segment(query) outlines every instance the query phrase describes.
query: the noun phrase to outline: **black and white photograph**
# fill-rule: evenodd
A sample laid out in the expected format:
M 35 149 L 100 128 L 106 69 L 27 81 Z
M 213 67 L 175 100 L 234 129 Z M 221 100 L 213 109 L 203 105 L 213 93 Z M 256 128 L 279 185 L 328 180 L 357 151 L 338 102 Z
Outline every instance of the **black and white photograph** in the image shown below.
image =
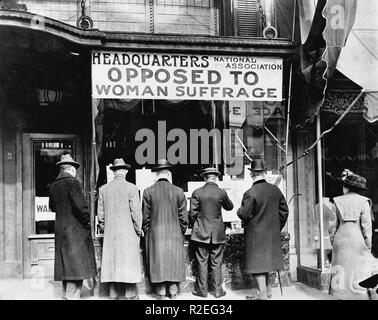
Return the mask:
M 67 300 L 89 301 L 139 307 L 140 316 L 150 320 L 156 317 L 186 319 L 205 315 L 223 319 L 240 318 L 236 304 L 252 310 L 259 300 L 266 305 L 291 301 L 378 300 L 378 0 L 0 0 L 0 300 L 60 301 L 63 307 Z

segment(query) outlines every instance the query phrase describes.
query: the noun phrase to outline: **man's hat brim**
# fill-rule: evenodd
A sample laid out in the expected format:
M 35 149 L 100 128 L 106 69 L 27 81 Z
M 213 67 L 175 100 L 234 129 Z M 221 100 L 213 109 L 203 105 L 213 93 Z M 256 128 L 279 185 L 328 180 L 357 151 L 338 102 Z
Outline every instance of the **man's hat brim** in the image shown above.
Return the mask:
M 201 173 L 201 174 L 199 175 L 203 177 L 211 174 L 219 176 L 221 173 L 219 171 L 214 169 L 215 170 L 209 170 Z
M 57 166 L 64 165 L 71 165 L 75 167 L 76 169 L 80 167 L 80 164 L 78 162 L 72 161 L 60 161 L 56 163 Z
M 267 170 L 267 168 L 259 169 L 254 169 L 249 168 L 247 169 L 251 171 L 262 172 Z
M 364 288 L 375 288 L 378 284 L 378 274 L 376 274 L 360 282 L 359 283 L 360 286 Z
M 173 167 L 172 166 L 168 164 L 164 164 L 166 165 L 162 165 L 155 167 L 154 167 L 150 170 L 153 172 L 160 171 L 165 169 L 169 169 Z
M 130 169 L 131 167 L 131 165 L 127 164 L 123 165 L 119 165 L 111 166 L 109 168 L 113 171 L 121 169 Z
M 368 188 L 360 186 L 350 183 L 346 180 L 343 180 L 339 178 L 336 178 L 336 180 L 340 183 L 350 187 L 356 188 L 362 190 L 368 190 Z

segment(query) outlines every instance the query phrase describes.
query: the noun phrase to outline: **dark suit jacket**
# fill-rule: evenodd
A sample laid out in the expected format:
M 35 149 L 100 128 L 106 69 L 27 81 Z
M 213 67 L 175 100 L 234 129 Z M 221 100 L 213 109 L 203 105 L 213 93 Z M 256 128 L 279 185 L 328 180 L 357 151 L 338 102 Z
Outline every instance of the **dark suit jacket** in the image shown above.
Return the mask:
M 237 213 L 239 218 L 243 220 L 244 226 L 245 258 L 245 267 L 247 272 L 252 273 L 263 273 L 283 269 L 283 263 L 280 232 L 285 225 L 288 215 L 288 207 L 285 199 L 279 188 L 263 180 L 259 180 L 253 184 L 251 188 L 244 193 L 242 204 Z
M 152 283 L 168 281 L 177 282 L 184 281 L 186 276 L 185 271 L 184 248 L 184 235 L 188 224 L 187 211 L 187 201 L 184 193 L 182 189 L 173 185 L 165 179 L 160 179 L 152 186 L 144 190 L 142 206 L 143 216 L 143 230 L 145 234 L 146 242 L 146 252 L 149 275 Z
M 191 238 L 191 240 L 204 243 L 209 243 L 218 244 L 225 243 L 226 241 L 225 229 L 222 217 L 222 207 L 228 211 L 232 210 L 234 206 L 232 202 L 225 191 L 217 186 L 217 184 L 213 182 L 207 182 L 204 186 L 195 190 L 191 196 L 190 218 L 193 222 L 193 228 Z

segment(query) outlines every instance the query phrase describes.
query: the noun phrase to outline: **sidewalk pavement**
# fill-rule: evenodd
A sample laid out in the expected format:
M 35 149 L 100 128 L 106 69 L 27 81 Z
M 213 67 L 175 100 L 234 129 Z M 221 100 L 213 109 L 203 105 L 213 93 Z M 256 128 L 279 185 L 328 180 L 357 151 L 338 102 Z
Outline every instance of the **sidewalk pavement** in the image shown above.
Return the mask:
M 61 282 L 57 282 L 49 279 L 40 279 L 36 280 L 32 279 L 18 280 L 14 280 L 0 279 L 0 300 L 61 300 L 62 287 Z M 283 295 L 282 297 L 278 287 L 273 288 L 273 295 L 272 300 L 336 300 L 327 293 L 310 287 L 298 282 L 294 282 L 290 287 L 283 287 Z M 227 290 L 227 295 L 217 300 L 244 300 L 246 295 L 251 293 L 249 290 Z M 108 300 L 108 297 L 100 297 L 96 294 L 92 296 L 88 287 L 84 284 L 82 295 L 83 299 L 88 300 Z M 183 293 L 178 295 L 177 300 L 204 300 L 206 299 L 194 296 L 190 293 Z M 155 300 L 153 295 L 139 294 L 139 300 Z M 208 300 L 215 299 L 212 295 L 208 295 Z

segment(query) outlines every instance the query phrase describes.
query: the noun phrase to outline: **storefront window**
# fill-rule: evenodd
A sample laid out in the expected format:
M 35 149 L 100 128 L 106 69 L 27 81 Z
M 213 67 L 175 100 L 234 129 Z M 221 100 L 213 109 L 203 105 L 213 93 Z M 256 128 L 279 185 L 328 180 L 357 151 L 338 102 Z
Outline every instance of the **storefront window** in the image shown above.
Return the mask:
M 300 266 L 315 269 L 320 269 L 320 223 L 317 202 L 317 181 L 316 158 L 316 149 L 305 156 L 300 158 L 299 157 L 316 139 L 316 135 L 315 124 L 307 126 L 306 130 L 298 130 L 297 135 L 297 155 L 298 159 L 295 164 L 296 168 L 297 184 L 297 193 L 293 195 L 298 206 L 298 238 L 297 242 L 299 247 L 299 262 Z
M 321 270 L 321 255 L 323 253 L 324 271 L 328 270 L 332 262 L 332 246 L 330 242 L 328 230 L 332 212 L 330 211 L 332 198 L 342 195 L 342 186 L 335 178 L 339 177 L 344 169 L 348 169 L 366 178 L 368 190 L 359 192 L 372 200 L 373 228 L 373 242 L 372 253 L 378 257 L 378 242 L 376 221 L 378 216 L 378 174 L 378 126 L 364 120 L 361 113 L 353 112 L 345 117 L 343 121 L 322 139 L 322 157 L 323 209 L 323 226 L 320 222 L 317 169 L 317 154 L 316 150 L 299 160 L 297 166 L 298 173 L 299 225 L 300 265 L 313 269 Z M 315 125 L 311 130 L 298 136 L 298 155 L 316 140 Z M 331 113 L 322 113 L 321 118 L 321 133 L 330 128 L 338 118 L 338 115 Z M 323 251 L 321 254 L 320 231 L 321 226 L 323 230 Z
M 55 213 L 51 212 L 48 205 L 49 195 L 49 187 L 56 178 L 59 172 L 59 167 L 55 166 L 64 152 L 73 152 L 73 140 L 33 140 L 34 158 L 35 200 L 35 234 L 53 234 L 55 227 Z
M 196 34 L 215 35 L 217 29 L 214 8 L 214 1 L 210 0 L 183 0 L 179 1 L 157 0 L 150 1 L 142 0 L 109 0 L 105 1 L 97 0 L 87 0 L 85 10 L 86 15 L 90 16 L 93 21 L 93 28 L 103 31 L 126 32 L 176 33 L 179 34 Z M 54 19 L 72 25 L 76 26 L 77 20 L 81 15 L 81 1 L 65 1 L 47 0 L 41 1 L 35 0 L 19 1 L 26 5 L 27 11 L 36 14 Z
M 249 177 L 249 171 L 245 172 L 245 167 L 250 164 L 244 153 L 243 144 L 251 157 L 257 156 L 265 159 L 269 172 L 277 173 L 284 162 L 285 127 L 284 112 L 284 106 L 280 103 L 262 103 L 195 101 L 144 100 L 129 102 L 122 100 L 101 100 L 101 113 L 97 116 L 96 127 L 99 149 L 99 160 L 100 169 L 98 180 L 98 187 L 107 182 L 106 166 L 113 162 L 115 158 L 122 157 L 134 167 L 129 171 L 127 179 L 135 183 L 135 169 L 150 168 L 158 159 L 167 157 L 176 143 L 185 143 L 185 150 L 177 149 L 176 157 L 177 161 L 173 170 L 174 183 L 187 191 L 187 181 L 194 180 L 202 180 L 198 174 L 202 168 L 211 165 L 216 165 L 225 174 L 238 179 L 243 179 L 246 173 Z M 141 164 L 137 158 L 142 145 L 147 143 L 148 133 L 152 135 L 150 150 L 142 154 L 145 164 Z M 174 140 L 169 137 L 177 129 L 184 137 L 176 136 Z M 227 162 L 226 153 L 231 155 L 233 163 Z M 137 141 L 142 134 L 147 134 L 142 141 Z M 196 153 L 192 146 L 198 142 Z M 201 136 L 201 130 L 205 133 L 210 135 Z M 193 132 L 200 136 L 192 136 Z
M 324 151 L 325 175 L 325 184 L 324 189 L 325 197 L 334 197 L 342 194 L 342 187 L 330 176 L 339 177 L 343 169 L 348 169 L 366 178 L 368 190 L 359 192 L 364 196 L 369 197 L 372 201 L 372 213 L 376 222 L 378 218 L 378 127 L 375 123 L 371 124 L 364 120 L 361 114 L 354 114 L 344 120 L 345 122 L 336 127 L 325 139 Z M 375 222 L 373 222 L 373 245 L 372 252 L 378 257 L 378 239 L 375 231 L 377 227 Z M 325 126 L 334 122 L 335 115 L 328 115 Z

